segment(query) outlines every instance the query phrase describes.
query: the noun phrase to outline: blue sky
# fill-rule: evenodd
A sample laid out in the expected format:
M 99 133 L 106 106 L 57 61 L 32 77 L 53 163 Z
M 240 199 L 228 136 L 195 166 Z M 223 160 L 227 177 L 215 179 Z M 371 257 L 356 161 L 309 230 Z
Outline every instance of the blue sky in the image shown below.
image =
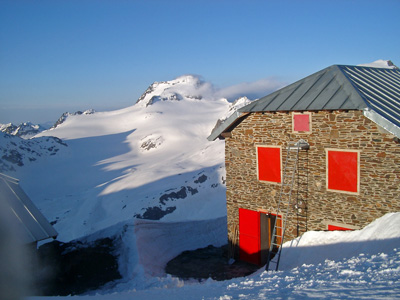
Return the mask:
M 212 83 L 218 89 L 232 86 L 245 87 L 255 82 L 266 82 L 265 89 L 256 84 L 252 97 L 268 94 L 274 85 L 268 85 L 269 81 L 282 84 L 288 84 L 333 64 L 345 64 L 356 65 L 382 59 L 391 60 L 400 66 L 400 18 L 400 1 L 337 0 L 267 1 L 245 0 L 160 1 L 50 0 L 46 1 L 0 0 L 0 123 L 31 121 L 36 122 L 54 121 L 64 112 L 93 108 L 99 111 L 126 107 L 133 104 L 153 81 L 171 80 L 183 74 L 195 74 Z

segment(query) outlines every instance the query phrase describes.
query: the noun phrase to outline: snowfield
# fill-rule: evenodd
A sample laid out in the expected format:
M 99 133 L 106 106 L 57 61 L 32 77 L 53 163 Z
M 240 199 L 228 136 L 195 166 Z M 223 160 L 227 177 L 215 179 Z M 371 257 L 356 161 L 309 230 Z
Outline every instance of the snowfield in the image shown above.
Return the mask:
M 216 99 L 204 96 L 211 87 L 194 76 L 182 76 L 172 81 L 153 84 L 135 105 L 117 111 L 70 115 L 55 128 L 42 132 L 35 137 L 54 136 L 64 141 L 67 145 L 52 157 L 36 161 L 21 168 L 11 175 L 20 179 L 23 188 L 50 221 L 55 223 L 54 227 L 59 232 L 58 241 L 68 241 L 82 237 L 134 217 L 166 221 L 199 220 L 218 218 L 226 215 L 225 191 L 224 145 L 223 141 L 209 142 L 207 138 L 220 116 L 225 114 L 231 105 L 226 99 Z
M 224 141 L 209 142 L 207 138 L 219 118 L 226 118 L 236 108 L 246 104 L 250 100 L 243 98 L 231 104 L 225 99 L 216 97 L 212 87 L 189 74 L 167 82 L 153 83 L 133 107 L 107 112 L 95 112 L 88 114 L 68 114 L 57 127 L 40 133 L 30 141 L 0 134 L 0 150 L 7 154 L 8 160 L 2 162 L 9 169 L 8 175 L 20 179 L 21 186 L 59 233 L 58 240 L 65 243 L 76 239 L 84 242 L 106 237 L 119 237 L 118 257 L 122 279 L 107 284 L 102 288 L 84 295 L 63 297 L 28 297 L 32 300 L 73 298 L 109 300 L 114 299 L 297 299 L 317 298 L 336 299 L 400 299 L 400 213 L 387 214 L 363 229 L 350 232 L 308 232 L 299 238 L 284 244 L 279 272 L 265 272 L 263 268 L 248 277 L 218 282 L 210 279 L 202 282 L 180 280 L 164 273 L 164 268 L 167 262 L 185 250 L 192 250 L 210 245 L 219 246 L 227 244 L 224 151 Z

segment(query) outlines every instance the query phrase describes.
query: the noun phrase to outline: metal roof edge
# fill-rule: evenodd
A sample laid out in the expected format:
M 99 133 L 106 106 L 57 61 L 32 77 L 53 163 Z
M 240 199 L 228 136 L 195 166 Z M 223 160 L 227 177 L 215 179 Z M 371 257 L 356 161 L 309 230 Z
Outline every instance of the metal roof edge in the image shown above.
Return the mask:
M 392 71 L 396 72 L 400 72 L 400 69 L 397 67 L 393 68 L 383 67 L 365 66 L 361 65 L 356 65 L 340 64 L 336 64 L 334 65 L 340 67 L 338 68 L 345 67 L 353 68 L 366 69 L 379 69 Z
M 14 193 L 17 198 L 25 207 L 41 229 L 42 231 L 48 237 L 37 238 L 37 242 L 48 238 L 54 238 L 58 236 L 58 232 L 54 228 L 43 214 L 24 191 L 18 183 L 13 188 Z
M 55 238 L 58 236 L 58 232 L 53 227 L 20 186 L 19 180 L 10 176 L 0 173 L 2 201 L 5 200 L 4 205 L 9 208 L 12 213 L 24 229 L 21 234 L 21 239 L 27 243 L 36 242 L 50 238 Z M 11 195 L 11 198 L 7 197 Z
M 213 141 L 220 136 L 222 132 L 223 132 L 230 126 L 242 115 L 239 111 L 236 111 L 233 113 L 226 119 L 217 127 L 211 132 L 210 136 L 207 137 L 207 140 L 212 141 Z
M 12 177 L 3 173 L 0 173 L 0 178 L 2 178 L 6 180 L 11 181 L 15 183 L 18 183 L 19 181 L 19 179 Z
M 400 138 L 400 128 L 373 110 L 369 108 L 367 108 L 363 110 L 363 112 L 364 116 L 383 128 L 390 133 L 394 135 L 398 138 Z

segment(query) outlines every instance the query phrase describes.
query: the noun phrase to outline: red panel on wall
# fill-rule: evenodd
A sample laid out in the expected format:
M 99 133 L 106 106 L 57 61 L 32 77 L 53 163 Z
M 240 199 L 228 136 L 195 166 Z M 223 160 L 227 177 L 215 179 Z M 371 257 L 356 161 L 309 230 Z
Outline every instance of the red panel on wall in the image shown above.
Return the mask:
M 293 130 L 296 131 L 310 131 L 310 114 L 294 114 L 293 117 L 293 123 L 294 121 L 293 127 L 294 125 Z
M 274 182 L 279 183 L 281 182 L 281 147 L 262 147 L 257 147 L 258 169 L 258 179 L 264 181 Z
M 259 265 L 261 257 L 260 254 L 261 249 L 260 230 L 260 212 L 254 211 L 239 208 L 239 250 L 240 260 L 246 261 L 250 263 Z
M 348 228 L 347 228 L 334 225 L 328 225 L 328 231 L 336 231 L 334 230 L 341 231 L 346 231 L 353 230 Z
M 328 178 L 328 189 L 335 190 L 345 191 L 350 192 L 358 192 L 358 152 L 352 152 L 340 151 L 328 150 L 327 153 L 328 165 L 327 163 L 328 171 L 327 170 Z

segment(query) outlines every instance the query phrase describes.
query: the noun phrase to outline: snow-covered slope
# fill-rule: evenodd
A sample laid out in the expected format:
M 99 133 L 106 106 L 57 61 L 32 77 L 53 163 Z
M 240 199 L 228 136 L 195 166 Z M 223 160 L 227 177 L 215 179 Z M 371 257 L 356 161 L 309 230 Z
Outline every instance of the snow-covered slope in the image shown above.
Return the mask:
M 217 119 L 229 109 L 229 103 L 224 99 L 212 99 L 212 87 L 193 76 L 183 76 L 171 81 L 153 84 L 133 106 L 115 111 L 68 114 L 56 127 L 38 134 L 31 142 L 53 135 L 63 141 L 69 146 L 50 158 L 24 165 L 11 175 L 20 179 L 20 183 L 27 193 L 59 232 L 59 240 L 66 241 L 90 234 L 96 231 L 132 218 L 173 221 L 210 219 L 226 216 L 225 194 L 224 141 L 210 142 L 206 140 Z
M 79 300 L 91 299 L 108 300 L 147 299 L 151 300 L 162 299 L 308 299 L 398 299 L 400 290 L 400 213 L 391 213 L 375 221 L 363 229 L 350 232 L 308 232 L 294 244 L 290 242 L 285 243 L 281 258 L 281 265 L 285 264 L 282 270 L 265 272 L 263 268 L 251 276 L 224 281 L 185 282 L 170 276 L 149 276 L 142 267 L 142 262 L 147 260 L 155 271 L 164 263 L 163 257 L 171 257 L 180 246 L 170 247 L 183 240 L 188 248 L 201 244 L 201 240 L 215 240 L 214 233 L 219 231 L 211 227 L 221 228 L 217 221 L 211 222 L 209 227 L 193 222 L 174 223 L 154 222 L 140 222 L 118 225 L 125 228 L 123 239 L 126 246 L 121 253 L 121 259 L 125 268 L 122 272 L 127 277 L 102 290 L 95 291 L 85 296 L 66 297 Z M 168 244 L 168 231 L 170 227 L 173 243 Z M 117 227 L 108 230 L 108 234 L 115 234 Z M 47 297 L 44 299 L 64 299 L 59 297 Z M 30 299 L 42 299 L 44 297 L 31 297 Z M 191 235 L 187 232 L 201 233 Z M 105 235 L 107 230 L 100 234 Z M 206 229 L 198 231 L 202 227 Z
M 170 81 L 158 82 L 154 82 L 145 92 L 138 100 L 136 104 L 140 106 L 147 106 L 152 104 L 158 101 L 165 101 L 170 100 L 177 101 L 185 99 L 195 99 L 200 100 L 204 98 L 208 99 L 213 98 L 213 89 L 210 83 L 202 81 L 199 77 L 191 75 L 184 75 Z
M 92 110 L 94 109 L 90 109 L 83 112 L 81 111 L 76 111 L 75 113 L 71 113 L 67 112 L 63 113 L 59 119 L 53 124 L 50 129 L 56 128 L 58 126 L 64 122 L 69 116 L 80 115 L 87 115 L 92 114 L 96 111 Z
M 68 145 L 61 140 L 54 137 L 43 137 L 33 140 L 27 139 L 23 139 L 17 136 L 8 134 L 0 131 L 0 172 L 11 172 L 21 168 L 26 165 L 29 165 L 36 161 L 42 161 L 46 159 L 50 156 L 56 155 L 60 150 L 64 150 Z
M 222 118 L 220 119 L 221 123 L 223 121 L 226 119 L 239 109 L 245 106 L 251 102 L 251 100 L 246 97 L 240 97 L 230 104 L 229 109 L 225 115 L 220 117 Z

